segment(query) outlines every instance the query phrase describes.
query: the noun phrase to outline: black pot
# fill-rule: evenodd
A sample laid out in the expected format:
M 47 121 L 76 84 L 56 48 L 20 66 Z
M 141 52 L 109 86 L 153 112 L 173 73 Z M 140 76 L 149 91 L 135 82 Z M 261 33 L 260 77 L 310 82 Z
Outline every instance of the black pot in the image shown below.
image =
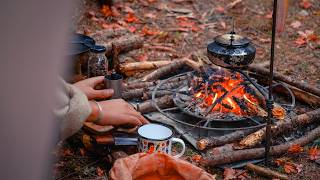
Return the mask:
M 236 34 L 232 32 L 232 33 L 221 35 L 214 38 L 214 42 L 210 43 L 207 47 L 208 56 L 210 61 L 216 65 L 228 68 L 244 68 L 246 67 L 254 61 L 256 49 L 252 44 L 249 39 L 246 38 Z

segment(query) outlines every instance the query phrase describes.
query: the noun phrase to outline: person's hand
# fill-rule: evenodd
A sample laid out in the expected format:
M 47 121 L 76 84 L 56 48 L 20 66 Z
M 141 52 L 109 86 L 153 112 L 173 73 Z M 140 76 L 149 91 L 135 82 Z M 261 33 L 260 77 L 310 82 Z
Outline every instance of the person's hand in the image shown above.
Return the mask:
M 99 76 L 97 77 L 89 78 L 78 82 L 74 84 L 73 85 L 80 89 L 87 97 L 89 100 L 96 99 L 101 99 L 108 98 L 112 96 L 114 92 L 113 89 L 106 89 L 98 90 L 94 89 L 98 84 L 103 83 L 104 79 L 104 76 Z
M 101 106 L 103 115 L 99 122 L 96 124 L 101 125 L 110 125 L 114 126 L 125 125 L 129 125 L 138 126 L 144 124 L 149 123 L 147 120 L 128 103 L 122 99 L 113 99 L 111 100 L 103 101 L 99 102 L 100 107 Z M 99 110 L 96 103 L 94 102 L 90 102 L 92 105 L 93 109 L 93 113 L 96 114 L 93 121 L 97 118 L 97 114 L 99 114 Z

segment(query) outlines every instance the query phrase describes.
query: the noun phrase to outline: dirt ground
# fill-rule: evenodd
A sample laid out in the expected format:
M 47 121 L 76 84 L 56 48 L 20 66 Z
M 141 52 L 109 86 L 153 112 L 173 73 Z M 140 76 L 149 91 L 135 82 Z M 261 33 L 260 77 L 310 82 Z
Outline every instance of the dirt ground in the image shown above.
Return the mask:
M 215 36 L 232 31 L 232 16 L 235 23 L 235 32 L 251 39 L 257 49 L 255 63 L 268 61 L 270 52 L 271 23 L 272 1 L 268 0 L 243 0 L 233 5 L 234 0 L 216 0 L 212 1 L 200 0 L 195 1 L 189 0 L 141 0 L 113 1 L 112 11 L 105 9 L 101 11 L 101 6 L 94 0 L 79 1 L 80 5 L 74 14 L 74 30 L 80 33 L 90 34 L 102 29 L 117 28 L 123 28 L 145 38 L 144 47 L 126 54 L 133 61 L 147 61 L 168 60 L 183 57 L 189 57 L 191 53 L 201 50 L 205 50 L 208 43 L 212 42 Z M 278 72 L 313 85 L 320 88 L 320 4 L 318 0 L 312 0 L 306 1 L 296 0 L 290 2 L 286 23 L 285 31 L 277 35 L 275 68 Z M 62 157 L 55 165 L 56 179 L 104 179 L 110 166 L 106 158 L 93 153 L 87 152 L 75 136 L 58 148 L 56 153 Z M 320 165 L 308 159 L 308 155 L 305 151 L 296 155 L 288 154 L 282 157 L 289 157 L 295 164 L 302 164 L 302 172 L 289 174 L 291 179 L 315 179 L 320 176 Z M 217 169 L 206 169 L 210 172 L 218 174 L 218 179 L 223 178 L 223 170 Z M 194 163 L 192 157 L 197 153 L 189 149 L 185 158 Z M 147 46 L 157 46 L 166 47 L 165 50 L 151 49 Z M 282 166 L 272 166 L 276 171 L 285 172 Z M 254 174 L 248 174 L 254 179 L 262 179 Z

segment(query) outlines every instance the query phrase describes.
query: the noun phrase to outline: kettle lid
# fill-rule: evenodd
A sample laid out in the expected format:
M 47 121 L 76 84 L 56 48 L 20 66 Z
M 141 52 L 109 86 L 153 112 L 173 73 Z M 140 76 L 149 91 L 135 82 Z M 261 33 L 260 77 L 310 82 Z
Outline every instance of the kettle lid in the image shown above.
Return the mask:
M 230 33 L 221 35 L 220 35 L 214 38 L 214 41 L 219 44 L 223 46 L 244 46 L 249 44 L 250 42 L 250 40 L 248 38 L 238 35 L 233 32 Z

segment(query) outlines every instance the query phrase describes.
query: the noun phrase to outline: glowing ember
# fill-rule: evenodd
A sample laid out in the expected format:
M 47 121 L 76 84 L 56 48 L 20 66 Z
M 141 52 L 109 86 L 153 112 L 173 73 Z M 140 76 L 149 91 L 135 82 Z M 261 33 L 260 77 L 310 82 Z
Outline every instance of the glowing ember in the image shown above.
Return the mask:
M 228 113 L 232 113 L 239 116 L 248 115 L 252 115 L 252 108 L 259 105 L 259 101 L 255 96 L 251 89 L 245 82 L 241 75 L 238 73 L 222 72 L 224 73 L 216 73 L 207 78 L 194 78 L 198 82 L 193 82 L 194 98 L 198 102 L 203 102 L 199 106 L 203 109 L 208 109 L 212 104 L 216 103 L 216 105 L 212 108 L 212 112 Z

